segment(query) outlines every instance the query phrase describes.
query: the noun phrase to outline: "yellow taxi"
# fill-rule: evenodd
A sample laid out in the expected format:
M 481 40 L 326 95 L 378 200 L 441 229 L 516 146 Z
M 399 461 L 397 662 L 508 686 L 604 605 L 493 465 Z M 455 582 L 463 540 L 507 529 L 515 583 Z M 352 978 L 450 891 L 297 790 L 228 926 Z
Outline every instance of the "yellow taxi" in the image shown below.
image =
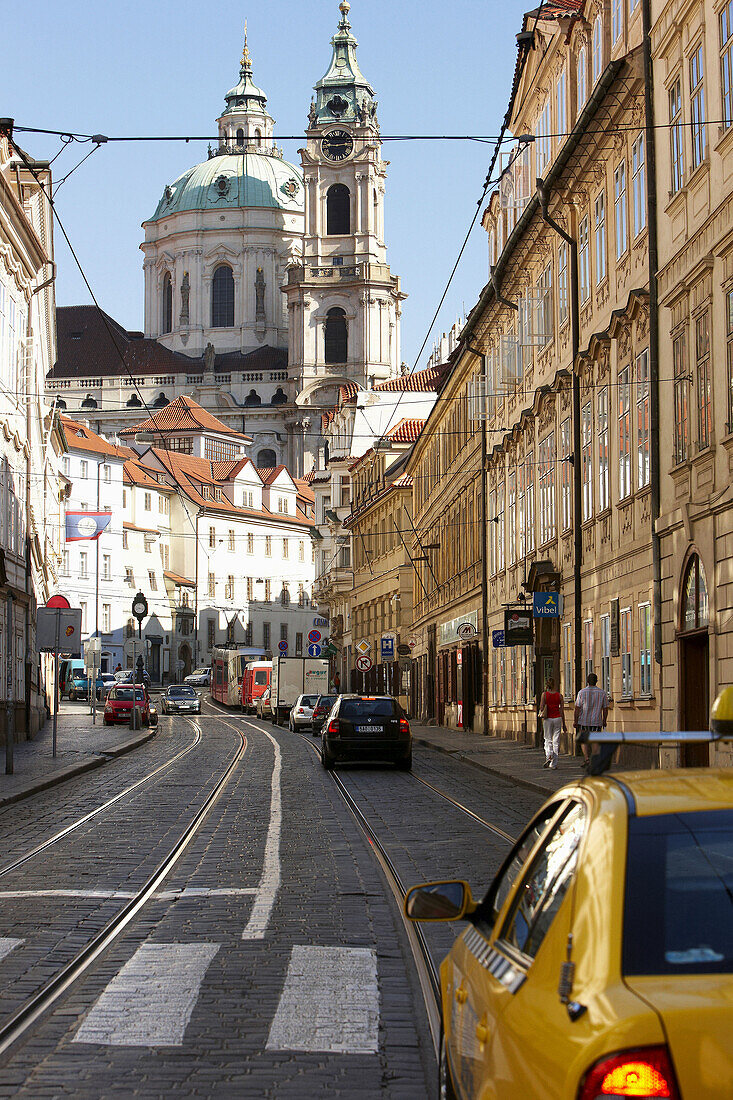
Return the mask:
M 440 1055 L 440 1096 L 465 1100 L 598 1100 L 615 1097 L 715 1100 L 733 1096 L 733 770 L 704 768 L 624 773 L 586 778 L 551 797 L 523 832 L 482 901 L 474 902 L 467 884 L 459 881 L 415 886 L 405 897 L 405 913 L 412 920 L 465 920 L 467 926 L 440 967 L 443 1032 Z

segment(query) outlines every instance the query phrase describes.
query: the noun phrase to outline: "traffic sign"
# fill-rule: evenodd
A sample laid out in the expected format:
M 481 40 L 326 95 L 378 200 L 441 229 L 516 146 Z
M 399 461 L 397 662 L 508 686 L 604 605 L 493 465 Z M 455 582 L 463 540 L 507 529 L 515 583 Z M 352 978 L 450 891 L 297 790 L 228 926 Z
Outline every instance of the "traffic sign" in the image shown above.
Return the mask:
M 356 663 L 357 670 L 363 673 L 368 672 L 372 667 L 372 661 L 367 655 L 362 655 L 357 658 Z
M 320 641 L 322 636 L 320 631 L 316 629 L 312 629 L 308 634 L 308 641 L 311 643 L 316 644 Z
M 408 642 L 408 646 L 412 651 L 417 645 L 417 639 L 413 637 L 411 637 Z
M 394 635 L 383 635 L 380 640 L 381 656 L 382 661 L 393 661 L 395 654 L 395 640 Z
M 321 654 L 321 646 L 317 644 L 310 644 L 308 647 L 308 657 L 319 657 Z
M 458 626 L 457 633 L 460 640 L 469 640 L 475 637 L 477 633 L 476 627 L 470 622 L 464 621 Z
M 288 648 L 288 643 L 286 640 L 282 640 L 278 643 L 278 647 L 281 653 L 286 653 Z
M 363 656 L 367 654 L 371 647 L 367 641 L 362 639 L 355 647 L 358 652 Z
M 64 595 L 57 594 L 50 597 L 45 606 L 48 608 L 57 608 L 70 609 L 70 604 L 68 600 Z

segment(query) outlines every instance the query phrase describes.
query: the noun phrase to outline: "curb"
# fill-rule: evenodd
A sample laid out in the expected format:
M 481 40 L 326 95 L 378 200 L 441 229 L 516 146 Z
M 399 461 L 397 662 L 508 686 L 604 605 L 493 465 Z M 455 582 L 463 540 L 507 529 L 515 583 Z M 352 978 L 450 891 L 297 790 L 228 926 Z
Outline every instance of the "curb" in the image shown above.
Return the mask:
M 426 739 L 413 735 L 413 739 L 415 743 L 456 759 L 478 769 L 543 795 L 546 798 L 556 793 L 559 787 L 550 787 L 522 777 L 520 778 L 511 773 L 475 760 L 465 755 L 459 750 L 451 750 Z M 571 782 L 570 778 L 565 782 Z
M 20 801 L 35 794 L 54 787 L 85 773 L 100 767 L 112 760 L 117 759 L 141 746 L 156 735 L 157 730 L 145 732 L 145 735 L 130 739 L 108 749 L 91 759 L 66 767 L 51 775 L 38 780 L 25 788 L 6 795 L 0 795 L 0 808 Z

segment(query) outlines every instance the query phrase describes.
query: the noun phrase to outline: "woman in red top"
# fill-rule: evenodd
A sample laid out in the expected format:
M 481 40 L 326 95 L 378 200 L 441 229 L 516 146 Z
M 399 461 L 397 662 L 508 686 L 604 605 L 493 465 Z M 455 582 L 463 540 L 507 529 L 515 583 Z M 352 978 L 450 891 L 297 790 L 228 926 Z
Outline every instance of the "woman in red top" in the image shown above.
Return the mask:
M 553 678 L 548 678 L 540 700 L 540 716 L 543 720 L 545 759 L 544 768 L 557 768 L 558 762 L 559 739 L 561 729 L 566 733 L 566 727 L 564 709 L 564 701 L 560 692 L 554 690 L 554 682 Z

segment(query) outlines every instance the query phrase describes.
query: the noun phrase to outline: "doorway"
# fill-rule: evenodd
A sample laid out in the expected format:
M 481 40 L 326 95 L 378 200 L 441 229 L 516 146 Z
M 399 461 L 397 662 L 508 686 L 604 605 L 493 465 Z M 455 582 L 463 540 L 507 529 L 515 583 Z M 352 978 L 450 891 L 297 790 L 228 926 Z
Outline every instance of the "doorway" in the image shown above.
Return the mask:
M 683 636 L 680 639 L 681 690 L 681 730 L 706 730 L 709 724 L 709 641 L 707 632 L 695 635 Z M 709 747 L 707 743 L 682 745 L 680 764 L 686 767 L 708 766 L 709 762 Z

